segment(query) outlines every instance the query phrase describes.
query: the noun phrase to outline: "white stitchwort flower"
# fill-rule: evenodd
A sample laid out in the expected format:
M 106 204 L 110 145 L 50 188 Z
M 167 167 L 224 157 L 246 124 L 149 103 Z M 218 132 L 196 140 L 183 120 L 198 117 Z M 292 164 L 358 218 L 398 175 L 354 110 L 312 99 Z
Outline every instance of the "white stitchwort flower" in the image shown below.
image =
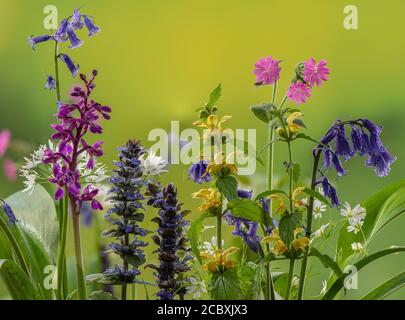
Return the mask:
M 201 246 L 201 251 L 206 251 L 208 254 L 213 255 L 215 250 L 216 250 L 217 246 L 217 237 L 215 236 L 214 235 L 211 239 L 211 241 L 204 241 L 202 245 Z M 224 239 L 222 239 L 221 244 L 222 248 L 224 245 Z
M 349 219 L 349 222 L 351 225 L 350 220 L 364 220 L 364 219 L 366 216 L 366 212 L 365 208 L 361 207 L 359 204 L 357 205 L 353 208 L 351 208 L 350 204 L 346 202 L 343 206 L 343 207 L 340 211 L 341 215 Z
M 329 223 L 322 225 L 320 228 L 313 233 L 314 238 L 312 239 L 316 238 L 321 237 L 326 237 L 326 229 L 328 228 L 329 224 Z
M 187 293 L 192 294 L 193 294 L 193 299 L 198 299 L 200 298 L 202 293 L 207 293 L 205 282 L 204 280 L 198 281 L 195 277 L 191 277 L 187 280 L 189 280 L 191 285 L 186 287 Z
M 352 249 L 355 253 L 359 253 L 363 251 L 364 249 L 363 245 L 362 244 L 358 242 L 355 242 L 351 244 L 351 247 Z
M 352 233 L 356 234 L 361 231 L 362 227 L 364 223 L 364 220 L 358 219 L 349 219 L 349 226 L 347 227 L 347 231 L 350 232 L 354 232 Z
M 315 219 L 319 219 L 322 218 L 323 213 L 326 211 L 327 207 L 325 204 L 320 201 L 316 199 L 314 200 L 313 215 Z
M 159 175 L 164 172 L 167 172 L 166 168 L 168 164 L 162 157 L 158 156 L 153 152 L 149 152 L 147 157 L 141 160 L 143 169 L 145 175 L 149 175 L 153 176 L 155 175 Z

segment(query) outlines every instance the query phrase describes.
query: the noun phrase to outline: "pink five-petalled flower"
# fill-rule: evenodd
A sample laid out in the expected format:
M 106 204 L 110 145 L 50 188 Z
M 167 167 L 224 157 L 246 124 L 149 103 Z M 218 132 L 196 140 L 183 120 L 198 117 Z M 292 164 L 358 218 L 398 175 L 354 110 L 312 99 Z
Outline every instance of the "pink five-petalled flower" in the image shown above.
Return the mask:
M 256 85 L 271 85 L 275 83 L 275 81 L 279 80 L 279 77 L 281 69 L 279 65 L 280 61 L 275 60 L 271 56 L 263 58 L 256 62 L 254 66 L 255 67 L 253 72 L 256 76 Z
M 329 68 L 325 66 L 328 64 L 325 60 L 322 60 L 317 64 L 314 58 L 310 58 L 309 60 L 304 63 L 303 77 L 304 81 L 308 83 L 312 86 L 316 85 L 320 86 L 323 82 L 328 80 L 328 76 L 330 72 Z
M 304 83 L 300 81 L 296 81 L 298 82 L 292 82 L 287 92 L 287 96 L 291 101 L 296 103 L 298 104 L 305 103 L 310 96 L 311 94 L 311 87 Z

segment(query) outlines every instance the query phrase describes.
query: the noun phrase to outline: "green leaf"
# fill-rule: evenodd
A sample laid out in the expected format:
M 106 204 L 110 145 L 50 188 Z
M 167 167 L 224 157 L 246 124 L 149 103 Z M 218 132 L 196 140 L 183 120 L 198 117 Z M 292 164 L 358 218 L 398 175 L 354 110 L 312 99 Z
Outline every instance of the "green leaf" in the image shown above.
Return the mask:
M 405 271 L 403 271 L 392 278 L 388 280 L 373 290 L 361 299 L 362 300 L 381 300 L 387 297 L 405 285 Z
M 375 253 L 365 257 L 354 264 L 353 266 L 359 271 L 370 263 L 382 257 L 400 252 L 405 252 L 405 247 L 396 247 L 392 248 L 389 248 Z M 323 300 L 329 300 L 333 299 L 344 286 L 344 281 L 347 276 L 348 275 L 344 273 L 337 278 L 329 289 L 324 295 Z
M 266 123 L 269 123 L 272 119 L 272 114 L 275 107 L 273 104 L 267 103 L 263 103 L 263 104 L 251 106 L 251 110 L 256 117 L 257 118 L 262 121 Z
M 55 262 L 57 254 L 59 228 L 54 201 L 45 189 L 41 185 L 36 185 L 31 195 L 27 192 L 23 192 L 21 191 L 13 194 L 5 200 L 12 208 L 20 224 L 25 231 L 41 242 L 46 250 Z
M 301 172 L 301 168 L 299 164 L 298 163 L 294 163 L 292 166 L 292 172 L 294 185 L 297 186 L 299 181 Z
M 235 300 L 240 299 L 240 295 L 241 289 L 240 284 L 240 280 L 238 276 L 238 271 L 236 267 L 234 269 L 226 271 L 222 273 L 218 273 L 213 275 L 210 282 L 208 287 L 211 299 L 216 300 Z
M 211 112 L 213 106 L 217 103 L 220 98 L 222 94 L 222 87 L 220 83 L 215 89 L 211 92 L 209 101 L 208 102 L 206 105 L 206 108 Z
M 228 202 L 227 207 L 235 217 L 244 218 L 251 221 L 258 222 L 263 224 L 268 225 L 269 221 L 267 221 L 266 216 L 267 216 L 262 207 L 256 202 L 252 200 L 248 199 L 235 199 Z
M 0 259 L 0 274 L 3 280 L 6 285 L 11 296 L 15 300 L 37 300 L 42 299 L 40 295 L 32 284 L 30 279 L 18 265 L 12 260 L 8 260 Z
M 103 291 L 94 291 L 89 294 L 88 300 L 117 300 L 111 293 Z
M 256 196 L 255 200 L 257 201 L 261 199 L 262 198 L 266 198 L 270 196 L 275 194 L 279 194 L 284 196 L 288 198 L 288 195 L 282 190 L 272 189 L 274 190 L 270 190 L 263 192 Z
M 122 257 L 124 261 L 128 262 L 131 265 L 135 267 L 139 267 L 141 265 L 145 263 L 145 258 L 140 256 L 134 255 L 123 255 Z
M 366 210 L 367 214 L 363 225 L 362 230 L 366 239 L 366 245 L 370 242 L 376 234 L 380 232 L 387 224 L 401 215 L 405 212 L 405 199 L 404 195 L 405 191 L 405 180 L 402 180 L 387 187 L 373 195 L 361 204 Z M 337 247 L 336 251 L 339 265 L 343 267 L 353 254 L 351 247 L 351 243 L 356 242 L 364 242 L 363 235 L 359 233 L 357 235 L 347 232 L 347 224 L 344 224 L 340 230 L 337 242 Z
M 188 233 L 188 236 L 190 243 L 191 248 L 194 255 L 200 263 L 201 264 L 202 264 L 202 260 L 200 256 L 200 248 L 199 250 L 200 239 L 201 233 L 204 227 L 203 221 L 207 218 L 213 216 L 206 213 L 202 213 L 198 218 L 191 223 Z
M 296 214 L 291 215 L 289 214 L 285 214 L 281 219 L 279 225 L 280 238 L 288 247 L 294 239 L 294 230 L 299 226 L 300 226 L 301 221 L 300 217 Z
M 329 256 L 327 254 L 323 254 L 318 251 L 317 249 L 313 248 L 311 248 L 310 253 L 309 255 L 318 258 L 323 265 L 327 268 L 329 268 L 334 272 L 337 277 L 341 276 L 343 272 L 342 271 L 339 266 L 338 263 Z
M 238 185 L 237 181 L 235 177 L 231 175 L 226 175 L 228 176 L 220 176 L 216 181 L 216 186 L 219 191 L 226 199 L 231 200 L 237 198 L 237 185 Z
M 303 133 L 301 133 L 297 134 L 294 138 L 294 140 L 298 139 L 302 139 L 307 140 L 313 142 L 317 144 L 321 144 L 320 142 L 307 135 Z
M 316 199 L 330 207 L 331 207 L 330 202 L 322 195 L 318 192 L 309 188 L 304 188 L 303 192 L 312 197 Z

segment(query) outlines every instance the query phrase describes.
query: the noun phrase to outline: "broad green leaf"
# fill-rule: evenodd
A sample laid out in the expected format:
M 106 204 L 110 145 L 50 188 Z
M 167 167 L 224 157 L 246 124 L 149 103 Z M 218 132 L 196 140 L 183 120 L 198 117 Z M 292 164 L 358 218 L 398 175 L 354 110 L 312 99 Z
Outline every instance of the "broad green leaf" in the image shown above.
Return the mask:
M 238 271 L 236 267 L 234 269 L 226 271 L 222 273 L 218 273 L 213 275 L 209 284 L 208 289 L 212 300 L 235 300 L 240 299 L 241 290 L 240 285 L 240 280 L 238 276 Z
M 217 103 L 220 98 L 222 94 L 222 87 L 220 83 L 211 93 L 210 96 L 210 98 L 206 106 L 207 109 L 209 110 Z
M 248 199 L 235 199 L 228 202 L 227 207 L 235 217 L 242 218 L 255 222 L 258 222 L 263 224 L 268 225 L 269 221 L 266 218 L 266 214 L 261 206 L 256 202 L 252 200 Z
M 317 144 L 320 144 L 320 142 L 307 135 L 303 133 L 300 133 L 295 136 L 294 140 L 297 139 L 302 139 L 307 140 L 313 142 Z
M 367 213 L 362 230 L 366 239 L 366 244 L 370 242 L 375 235 L 379 232 L 390 222 L 405 212 L 405 180 L 402 180 L 383 189 L 372 196 L 361 204 L 365 208 Z M 352 242 L 363 242 L 363 235 L 359 233 L 357 235 L 347 232 L 347 224 L 345 224 L 340 228 L 336 251 L 339 264 L 342 268 L 353 254 L 351 247 Z
M 303 191 L 303 192 L 312 197 L 316 199 L 330 207 L 331 207 L 330 202 L 322 195 L 318 192 L 309 188 L 305 188 Z
M 323 254 L 318 251 L 317 249 L 313 248 L 311 248 L 310 253 L 309 255 L 318 258 L 323 265 L 327 268 L 330 268 L 335 274 L 338 278 L 343 273 L 338 264 L 338 263 L 329 256 L 327 254 Z
M 279 299 L 285 299 L 286 297 L 287 290 L 288 284 L 288 273 L 286 272 L 281 272 L 274 276 L 273 275 L 274 288 L 277 293 L 278 293 L 279 297 Z M 296 297 L 297 293 L 297 286 L 292 285 L 290 295 L 290 299 L 294 299 Z
M 200 263 L 202 265 L 202 261 L 200 255 L 200 239 L 201 233 L 204 227 L 203 223 L 205 219 L 212 216 L 206 213 L 203 213 L 196 219 L 192 222 L 188 232 L 188 236 L 190 243 L 191 248 L 194 255 Z
M 231 175 L 226 175 L 228 176 L 220 176 L 216 181 L 216 186 L 219 191 L 227 200 L 231 200 L 237 198 L 237 185 L 238 185 L 237 181 L 235 177 Z
M 296 214 L 291 215 L 289 214 L 284 214 L 280 221 L 279 227 L 280 237 L 283 242 L 289 247 L 294 238 L 294 230 L 301 225 L 301 221 L 300 217 Z
M 14 261 L 1 259 L 0 262 L 0 274 L 3 280 L 6 285 L 11 296 L 15 300 L 37 300 L 42 299 L 40 295 L 32 284 L 31 280 L 24 272 Z
M 58 242 L 59 227 L 57 219 L 57 215 L 54 202 L 48 192 L 41 185 L 36 185 L 31 195 L 27 192 L 18 192 L 12 195 L 5 200 L 12 208 L 20 224 L 24 230 L 31 234 L 42 243 L 53 260 L 56 261 Z
M 269 123 L 272 119 L 272 113 L 275 107 L 273 104 L 267 103 L 262 103 L 264 104 L 256 105 L 252 106 L 251 109 L 254 115 L 260 120 L 266 123 Z
M 388 280 L 373 290 L 361 299 L 364 300 L 381 300 L 387 297 L 405 285 L 405 271 L 403 271 L 392 278 Z
M 394 247 L 383 250 L 379 251 L 364 258 L 355 263 L 353 266 L 359 271 L 367 265 L 372 262 L 382 257 L 400 252 L 405 252 L 405 247 Z M 332 300 L 337 295 L 344 285 L 344 281 L 347 276 L 348 275 L 344 273 L 337 278 L 329 289 L 324 295 L 323 300 Z

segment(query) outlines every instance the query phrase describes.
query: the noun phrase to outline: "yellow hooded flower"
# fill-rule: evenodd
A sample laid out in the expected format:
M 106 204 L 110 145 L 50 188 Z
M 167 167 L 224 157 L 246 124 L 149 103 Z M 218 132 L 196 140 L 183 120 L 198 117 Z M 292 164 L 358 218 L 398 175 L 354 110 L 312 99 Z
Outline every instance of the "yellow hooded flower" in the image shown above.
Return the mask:
M 303 201 L 302 197 L 301 197 L 304 192 L 305 188 L 306 187 L 297 187 L 293 192 L 292 197 L 294 205 L 296 208 L 305 207 L 305 203 Z
M 300 227 L 301 228 L 296 228 L 294 231 L 294 240 L 292 241 L 292 245 L 295 250 L 297 251 L 304 250 L 309 246 L 310 242 L 309 238 L 303 236 L 305 230 L 304 229 Z
M 232 174 L 236 174 L 238 171 L 236 166 L 231 160 L 233 156 L 234 158 L 235 153 L 230 153 L 226 158 L 224 152 L 218 152 L 214 157 L 213 161 L 209 164 L 206 171 L 204 175 L 208 174 L 216 176 Z
M 202 266 L 203 270 L 211 272 L 211 273 L 220 272 L 232 269 L 236 266 L 236 262 L 228 257 L 239 249 L 236 247 L 231 247 L 227 249 L 216 249 L 213 254 L 206 252 L 201 252 L 200 255 L 203 260 L 206 260 L 206 263 Z
M 285 244 L 281 239 L 279 233 L 279 229 L 275 228 L 270 235 L 263 238 L 263 241 L 268 243 L 271 245 L 271 249 L 273 253 L 277 255 L 286 253 L 288 250 L 288 248 Z
M 210 209 L 219 208 L 222 204 L 221 200 L 221 196 L 218 190 L 216 189 L 210 188 L 208 189 L 202 189 L 192 194 L 192 198 L 197 199 L 195 198 L 201 199 L 204 201 L 203 202 L 199 208 L 198 208 L 200 212 L 206 212 L 212 210 Z
M 267 197 L 273 202 L 278 202 L 279 204 L 277 208 L 276 207 L 276 212 L 281 213 L 282 213 L 286 212 L 287 208 L 285 204 L 284 198 L 282 195 L 278 194 L 274 194 Z
M 192 124 L 200 127 L 205 128 L 210 130 L 211 131 L 217 131 L 221 132 L 224 130 L 223 125 L 223 123 L 231 119 L 232 117 L 233 116 L 226 115 L 218 119 L 218 116 L 214 114 L 210 114 L 207 118 L 205 122 L 201 120 L 196 121 Z
M 304 128 L 304 126 L 300 118 L 303 114 L 304 113 L 298 112 L 292 112 L 287 119 L 287 124 L 290 132 L 294 133 L 298 132 L 301 128 Z

